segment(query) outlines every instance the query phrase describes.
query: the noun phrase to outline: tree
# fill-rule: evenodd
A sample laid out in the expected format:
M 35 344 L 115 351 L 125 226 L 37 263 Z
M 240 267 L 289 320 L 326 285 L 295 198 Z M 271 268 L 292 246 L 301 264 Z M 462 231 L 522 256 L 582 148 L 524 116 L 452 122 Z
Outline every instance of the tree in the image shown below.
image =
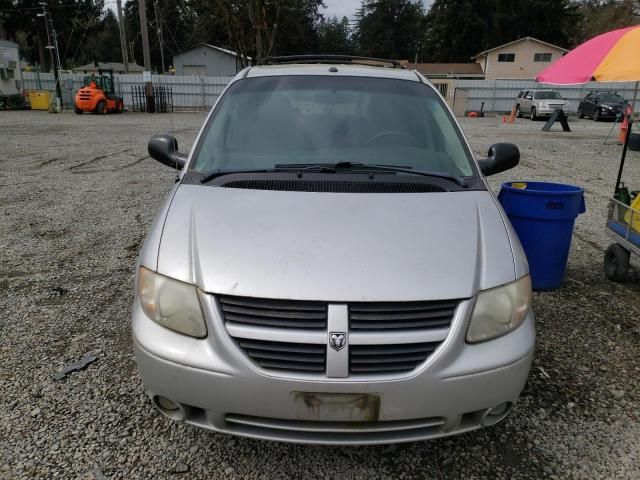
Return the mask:
M 335 16 L 327 19 L 323 19 L 318 26 L 318 50 L 320 53 L 339 54 L 349 54 L 353 52 L 353 44 L 350 33 L 348 17 L 343 17 L 341 21 Z
M 640 0 L 583 0 L 580 4 L 578 11 L 581 17 L 578 27 L 574 33 L 573 40 L 573 44 L 579 44 L 593 37 L 605 32 L 634 25 L 640 24 Z
M 425 54 L 429 61 L 463 62 L 470 61 L 471 57 L 481 51 L 491 48 L 528 36 L 565 47 L 571 47 L 573 34 L 579 21 L 578 5 L 568 0 L 436 0 L 427 16 L 426 24 L 425 44 L 428 48 Z
M 421 3 L 414 3 L 409 0 L 364 0 L 358 12 L 357 19 L 356 39 L 359 51 L 365 56 L 369 56 L 396 59 L 405 59 L 414 58 L 423 27 L 424 14 Z

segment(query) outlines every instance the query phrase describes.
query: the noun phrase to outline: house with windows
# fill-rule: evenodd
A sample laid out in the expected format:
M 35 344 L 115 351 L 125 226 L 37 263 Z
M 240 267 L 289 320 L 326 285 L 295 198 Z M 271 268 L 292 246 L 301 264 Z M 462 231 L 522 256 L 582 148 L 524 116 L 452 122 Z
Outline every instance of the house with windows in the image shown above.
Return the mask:
M 496 47 L 477 54 L 473 59 L 480 65 L 486 80 L 503 79 L 534 79 L 538 73 L 566 54 L 569 50 L 531 37 L 525 37 Z

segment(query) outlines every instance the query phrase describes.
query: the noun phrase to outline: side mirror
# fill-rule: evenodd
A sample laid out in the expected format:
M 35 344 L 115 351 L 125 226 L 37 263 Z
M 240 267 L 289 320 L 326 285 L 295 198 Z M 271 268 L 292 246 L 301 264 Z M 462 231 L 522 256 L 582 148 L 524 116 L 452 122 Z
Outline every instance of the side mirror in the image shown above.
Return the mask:
M 148 153 L 152 158 L 165 165 L 178 169 L 182 169 L 186 163 L 187 159 L 186 155 L 178 151 L 178 144 L 176 139 L 172 136 L 168 134 L 162 134 L 160 135 L 154 135 L 150 140 L 148 144 Z
M 490 146 L 488 153 L 488 157 L 479 161 L 479 165 L 482 172 L 485 176 L 489 176 L 495 174 L 511 169 L 518 165 L 520 157 L 520 153 L 518 147 L 509 143 L 498 143 Z

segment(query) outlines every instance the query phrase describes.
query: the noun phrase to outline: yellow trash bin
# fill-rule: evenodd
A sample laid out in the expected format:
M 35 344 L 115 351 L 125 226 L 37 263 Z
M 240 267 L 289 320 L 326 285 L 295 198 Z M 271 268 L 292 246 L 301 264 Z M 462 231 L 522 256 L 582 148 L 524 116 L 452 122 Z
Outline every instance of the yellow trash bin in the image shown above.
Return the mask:
M 51 100 L 52 96 L 52 92 L 44 90 L 29 90 L 29 98 L 32 110 L 48 110 Z

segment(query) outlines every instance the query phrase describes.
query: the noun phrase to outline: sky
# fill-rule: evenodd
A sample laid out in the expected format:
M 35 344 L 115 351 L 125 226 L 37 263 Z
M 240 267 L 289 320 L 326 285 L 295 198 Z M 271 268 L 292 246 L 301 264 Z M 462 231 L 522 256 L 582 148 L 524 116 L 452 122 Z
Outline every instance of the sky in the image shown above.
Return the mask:
M 361 0 L 324 0 L 324 4 L 328 7 L 325 9 L 321 8 L 320 12 L 326 17 L 336 16 L 340 19 L 346 15 L 349 19 L 353 19 L 356 11 L 359 7 L 361 3 Z M 429 8 L 433 0 L 423 0 L 424 8 Z

